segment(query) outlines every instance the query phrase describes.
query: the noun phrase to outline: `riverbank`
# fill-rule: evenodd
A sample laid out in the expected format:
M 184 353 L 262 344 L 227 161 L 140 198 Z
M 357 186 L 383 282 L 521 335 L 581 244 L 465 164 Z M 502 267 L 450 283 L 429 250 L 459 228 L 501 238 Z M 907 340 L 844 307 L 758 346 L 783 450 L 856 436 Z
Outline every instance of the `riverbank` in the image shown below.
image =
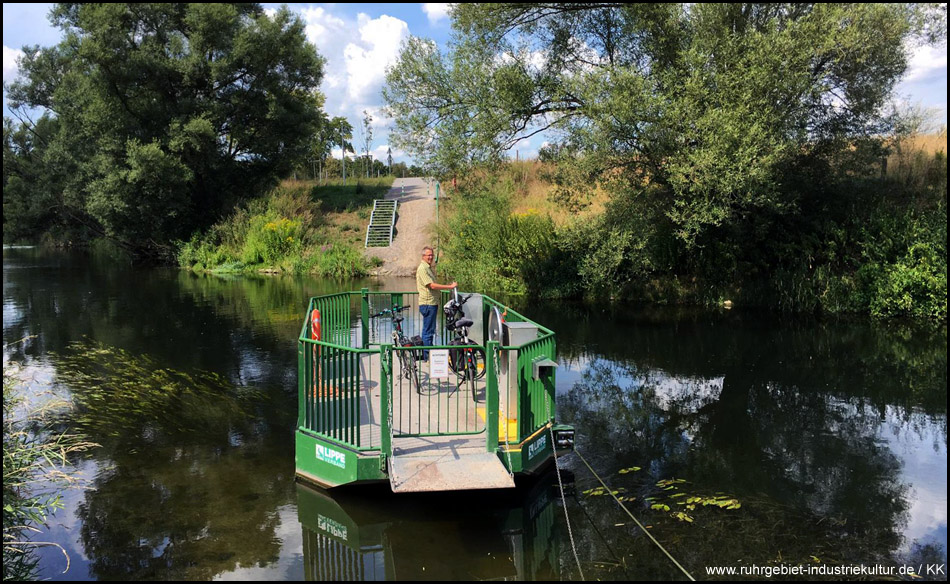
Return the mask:
M 226 219 L 181 245 L 178 255 L 178 265 L 199 272 L 234 273 L 279 273 L 310 274 L 327 277 L 344 278 L 361 277 L 380 262 L 372 256 L 363 257 L 363 239 L 374 201 L 383 197 L 393 184 L 394 176 L 348 182 L 345 186 L 338 180 L 322 186 L 314 181 L 286 180 L 266 195 L 242 206 Z
M 888 158 L 875 158 L 855 152 L 850 159 L 833 161 L 839 166 L 815 168 L 812 176 L 791 176 L 773 196 L 783 200 L 769 209 L 738 212 L 693 234 L 683 234 L 669 218 L 667 188 L 616 170 L 598 173 L 585 168 L 583 158 L 512 162 L 466 175 L 444 203 L 440 233 L 443 256 L 441 274 L 470 288 L 552 298 L 591 298 L 641 303 L 754 306 L 790 312 L 856 313 L 880 317 L 909 317 L 937 322 L 947 322 L 947 181 L 946 132 L 891 144 Z

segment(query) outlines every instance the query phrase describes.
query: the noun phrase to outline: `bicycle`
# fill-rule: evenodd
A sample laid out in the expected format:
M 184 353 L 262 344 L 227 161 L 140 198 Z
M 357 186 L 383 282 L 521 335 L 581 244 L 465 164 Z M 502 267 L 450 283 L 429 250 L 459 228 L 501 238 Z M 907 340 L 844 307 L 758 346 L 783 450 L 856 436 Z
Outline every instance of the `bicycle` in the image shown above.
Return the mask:
M 470 294 L 460 298 L 457 290 L 453 290 L 455 296 L 444 306 L 443 311 L 446 317 L 446 328 L 454 333 L 455 337 L 449 344 L 458 346 L 465 345 L 473 345 L 478 348 L 450 349 L 449 354 L 449 365 L 459 378 L 458 387 L 467 381 L 472 394 L 472 399 L 477 402 L 478 398 L 475 385 L 475 381 L 483 378 L 485 374 L 485 352 L 468 338 L 468 329 L 474 324 L 472 320 L 464 317 L 463 305 L 474 295 Z
M 385 309 L 369 317 L 378 318 L 384 316 L 389 316 L 392 324 L 392 346 L 397 347 L 418 347 L 423 345 L 421 336 L 415 336 L 410 339 L 404 334 L 401 324 L 405 318 L 397 314 L 409 309 L 410 306 L 396 306 L 391 309 Z M 417 393 L 422 393 L 422 387 L 417 359 L 422 357 L 418 349 L 396 351 L 400 364 L 401 375 L 410 382 L 410 387 L 414 382 Z

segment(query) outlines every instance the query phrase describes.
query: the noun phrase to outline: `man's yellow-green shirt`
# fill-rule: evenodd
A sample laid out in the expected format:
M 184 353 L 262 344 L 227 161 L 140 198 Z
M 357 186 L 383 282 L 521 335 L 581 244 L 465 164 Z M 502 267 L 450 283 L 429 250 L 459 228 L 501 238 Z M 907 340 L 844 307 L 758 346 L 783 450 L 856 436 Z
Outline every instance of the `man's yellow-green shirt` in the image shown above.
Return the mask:
M 435 282 L 435 276 L 431 268 L 427 262 L 422 261 L 417 269 L 416 279 L 419 296 L 419 305 L 438 305 L 434 292 L 427 286 Z

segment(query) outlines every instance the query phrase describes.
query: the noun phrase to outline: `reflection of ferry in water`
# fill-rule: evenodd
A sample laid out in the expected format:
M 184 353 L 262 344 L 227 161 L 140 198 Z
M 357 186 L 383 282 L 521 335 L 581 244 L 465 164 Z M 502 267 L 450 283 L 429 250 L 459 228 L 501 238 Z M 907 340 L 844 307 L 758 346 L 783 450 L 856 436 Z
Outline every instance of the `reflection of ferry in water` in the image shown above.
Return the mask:
M 559 546 L 555 527 L 558 493 L 557 478 L 550 471 L 528 488 L 518 487 L 499 497 L 497 492 L 469 492 L 465 505 L 459 505 L 457 495 L 430 495 L 423 498 L 394 497 L 371 486 L 372 493 L 356 490 L 330 492 L 297 483 L 298 515 L 303 531 L 305 578 L 309 580 L 458 580 L 486 579 L 559 580 Z
M 482 294 L 443 294 L 435 341 L 429 361 L 421 361 L 421 320 L 416 293 L 376 292 L 365 290 L 312 298 L 298 343 L 298 421 L 296 435 L 296 475 L 302 479 L 327 488 L 356 483 L 388 481 L 393 492 L 441 491 L 513 488 L 515 475 L 540 473 L 552 462 L 555 450 L 573 449 L 574 428 L 555 422 L 555 333 Z

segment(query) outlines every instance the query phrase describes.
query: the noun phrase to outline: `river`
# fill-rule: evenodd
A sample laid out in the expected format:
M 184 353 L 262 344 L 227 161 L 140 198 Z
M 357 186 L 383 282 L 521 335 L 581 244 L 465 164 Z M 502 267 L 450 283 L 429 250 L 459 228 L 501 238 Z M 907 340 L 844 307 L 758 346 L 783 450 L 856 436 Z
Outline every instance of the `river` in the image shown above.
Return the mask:
M 413 282 L 328 282 L 309 278 L 198 275 L 175 269 L 134 266 L 116 256 L 25 247 L 3 248 L 3 362 L 15 364 L 31 401 L 54 393 L 75 404 L 66 418 L 100 446 L 76 461 L 77 484 L 64 491 L 64 507 L 34 539 L 61 545 L 70 562 L 56 546 L 37 548 L 41 577 L 52 579 L 580 579 L 676 579 L 686 578 L 600 486 L 577 453 L 563 457 L 564 505 L 556 474 L 520 482 L 516 491 L 395 496 L 384 486 L 326 493 L 298 486 L 294 479 L 293 433 L 297 414 L 296 343 L 309 297 L 343 290 L 413 288 Z M 669 553 L 697 579 L 724 578 L 708 571 L 715 567 L 761 569 L 913 568 L 927 578 L 947 579 L 947 327 L 784 315 L 741 309 L 720 310 L 540 302 L 518 297 L 502 299 L 521 313 L 555 331 L 558 339 L 558 420 L 577 426 L 576 449 Z

